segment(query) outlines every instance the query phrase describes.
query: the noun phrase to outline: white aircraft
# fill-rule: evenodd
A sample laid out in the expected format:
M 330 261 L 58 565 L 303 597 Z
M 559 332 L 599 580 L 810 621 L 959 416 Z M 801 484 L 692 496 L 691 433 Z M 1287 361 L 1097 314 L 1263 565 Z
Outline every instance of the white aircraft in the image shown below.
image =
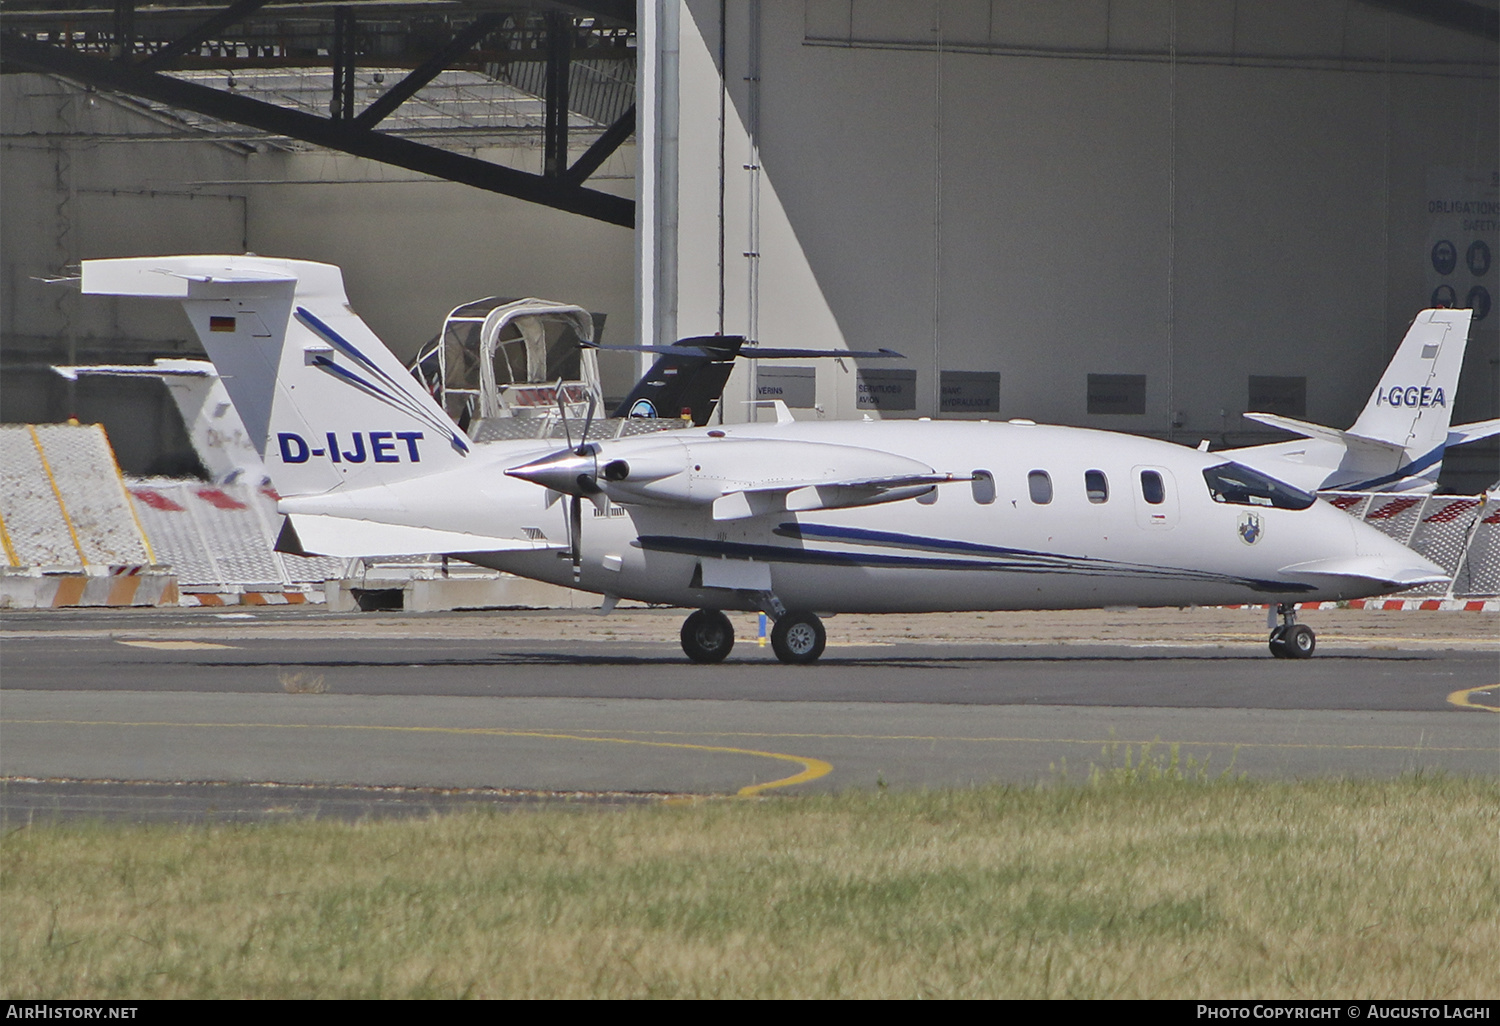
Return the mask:
M 1345 431 L 1267 413 L 1249 412 L 1244 417 L 1303 436 L 1297 440 L 1221 451 L 1217 454 L 1310 491 L 1364 491 L 1430 493 L 1435 490 L 1446 448 L 1500 434 L 1500 419 L 1450 427 L 1451 410 L 1463 362 L 1472 315 L 1471 310 L 1431 309 L 1419 312 L 1355 424 Z
M 775 618 L 772 646 L 785 663 L 808 663 L 822 655 L 826 636 L 818 613 L 1090 608 L 1110 605 L 1271 604 L 1271 651 L 1281 658 L 1312 655 L 1315 634 L 1295 620 L 1293 602 L 1357 598 L 1447 579 L 1440 567 L 1311 495 L 1216 455 L 1125 434 L 1018 422 L 795 422 L 781 405 L 775 423 L 698 428 L 606 441 L 579 440 L 558 452 L 545 440 L 476 443 L 467 438 L 349 307 L 338 267 L 308 262 L 228 255 L 86 260 L 81 283 L 84 293 L 179 300 L 268 463 L 288 521 L 282 547 L 294 552 L 369 556 L 438 551 L 499 570 L 603 594 L 606 611 L 621 597 L 696 608 L 680 632 L 684 651 L 697 662 L 720 662 L 735 640 L 724 610 L 763 610 Z
M 152 365 L 121 364 L 78 366 L 54 366 L 53 370 L 72 381 L 82 376 L 116 376 L 157 378 L 164 383 L 178 408 L 197 455 L 215 483 L 243 481 L 258 485 L 269 480 L 261 453 L 251 440 L 213 364 L 206 360 L 157 358 Z

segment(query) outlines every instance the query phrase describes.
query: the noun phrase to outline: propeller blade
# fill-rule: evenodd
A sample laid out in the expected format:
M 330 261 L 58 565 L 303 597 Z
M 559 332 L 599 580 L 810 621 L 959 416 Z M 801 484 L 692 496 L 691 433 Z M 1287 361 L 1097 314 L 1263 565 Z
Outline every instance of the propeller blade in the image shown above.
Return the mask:
M 575 582 L 579 579 L 581 572 L 581 530 L 582 524 L 581 497 L 576 495 L 571 498 L 570 519 L 570 535 L 571 557 Z
M 570 431 L 567 418 L 566 405 L 564 401 L 563 385 L 564 379 L 560 377 L 555 388 L 555 396 L 569 449 L 573 448 Z
M 588 398 L 588 408 L 585 421 L 578 448 L 575 451 L 577 455 L 582 456 L 587 454 L 587 439 L 595 412 L 595 399 L 591 392 Z

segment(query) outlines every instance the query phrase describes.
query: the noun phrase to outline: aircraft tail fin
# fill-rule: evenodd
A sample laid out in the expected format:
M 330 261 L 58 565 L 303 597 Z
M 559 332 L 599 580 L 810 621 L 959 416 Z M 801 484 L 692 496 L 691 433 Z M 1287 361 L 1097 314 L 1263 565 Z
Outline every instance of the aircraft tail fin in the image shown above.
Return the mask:
M 824 359 L 828 358 L 905 359 L 902 354 L 887 348 L 866 351 L 774 348 L 748 344 L 743 336 L 712 335 L 683 338 L 668 346 L 649 345 L 627 346 L 592 346 L 601 350 L 657 353 L 660 357 L 611 416 L 618 418 L 689 416 L 696 427 L 706 425 L 722 396 L 723 390 L 737 358 L 757 360 L 776 359 Z
M 162 381 L 178 410 L 199 461 L 215 482 L 223 483 L 244 480 L 259 484 L 266 479 L 262 456 L 251 443 L 221 379 L 211 362 L 198 359 L 158 358 L 150 365 L 103 365 L 53 366 L 54 372 L 71 379 L 82 377 L 150 377 Z
M 340 269 L 328 264 L 247 256 L 174 256 L 84 261 L 83 293 L 178 300 L 221 377 L 255 447 L 263 456 L 275 486 L 283 496 L 322 494 L 339 487 L 358 488 L 421 476 L 458 465 L 469 453 L 468 439 L 349 306 Z
M 1409 463 L 1445 446 L 1449 429 L 1452 402 L 1455 395 L 1469 333 L 1472 310 L 1432 309 L 1418 313 L 1358 419 L 1348 432 L 1356 436 L 1401 447 Z
M 607 347 L 659 353 L 656 361 L 612 415 L 617 418 L 690 416 L 695 427 L 707 424 L 715 409 L 741 349 L 747 340 L 741 336 L 702 336 L 682 339 L 670 346 Z

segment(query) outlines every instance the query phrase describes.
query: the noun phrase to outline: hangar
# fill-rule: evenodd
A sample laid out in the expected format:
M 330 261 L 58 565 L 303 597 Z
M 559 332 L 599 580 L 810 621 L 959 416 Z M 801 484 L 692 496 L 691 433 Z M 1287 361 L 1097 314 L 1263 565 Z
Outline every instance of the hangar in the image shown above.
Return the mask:
M 69 383 L 48 375 L 48 364 L 151 359 L 193 351 L 172 311 L 80 302 L 69 290 L 37 282 L 86 257 L 219 249 L 307 257 L 342 264 L 359 311 L 403 355 L 434 335 L 445 311 L 481 295 L 543 295 L 609 314 L 608 342 L 658 341 L 722 331 L 777 345 L 899 349 L 911 359 L 899 366 L 747 366 L 728 383 L 726 417 L 755 417 L 751 398 L 780 396 L 802 417 L 1026 417 L 1226 446 L 1273 440 L 1239 415 L 1253 409 L 1347 427 L 1416 311 L 1428 305 L 1472 306 L 1476 316 L 1454 420 L 1500 416 L 1500 313 L 1492 312 L 1500 244 L 1500 21 L 1494 1 L 984 0 L 645 0 L 634 2 L 197 2 L 150 8 L 127 0 L 16 0 L 1 11 L 2 416 L 6 421 L 104 420 L 127 470 L 166 466 L 186 448 L 161 389 Z M 1478 492 L 1498 476 L 1494 444 L 1449 455 L 1444 490 Z M 635 368 L 622 357 L 604 368 L 606 390 L 623 395 Z

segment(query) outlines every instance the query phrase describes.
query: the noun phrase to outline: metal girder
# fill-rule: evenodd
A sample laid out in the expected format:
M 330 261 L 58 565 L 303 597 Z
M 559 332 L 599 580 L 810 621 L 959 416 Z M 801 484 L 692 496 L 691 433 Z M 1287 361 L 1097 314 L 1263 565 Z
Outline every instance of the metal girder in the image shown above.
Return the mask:
M 118 63 L 7 34 L 0 37 L 0 61 L 12 68 L 57 74 L 94 87 L 121 92 L 400 167 L 626 227 L 634 227 L 635 207 L 633 200 L 585 188 L 570 179 L 535 175 L 360 127 L 351 122 L 327 119 Z
M 139 67 L 148 70 L 160 70 L 175 59 L 188 53 L 226 28 L 241 21 L 266 4 L 270 0 L 240 0 L 229 7 L 206 20 L 191 32 L 150 55 L 138 63 Z
M 135 0 L 114 0 L 113 34 L 115 49 L 115 59 L 129 61 L 135 36 L 134 22 L 135 16 Z
M 355 127 L 369 129 L 382 120 L 444 70 L 456 59 L 471 49 L 503 23 L 503 16 L 487 15 L 478 19 L 452 39 L 447 45 L 393 86 L 368 106 L 354 121 Z
M 562 180 L 575 184 L 579 184 L 593 174 L 614 151 L 635 132 L 636 108 L 633 103 L 621 117 L 602 134 L 594 143 L 562 176 Z
M 354 12 L 343 9 L 335 11 L 332 45 L 333 67 L 333 85 L 330 112 L 332 118 L 337 121 L 348 122 L 353 120 L 355 96 L 356 36 L 357 27 Z
M 568 153 L 568 110 L 573 18 L 569 15 L 550 12 L 545 16 L 547 61 L 544 94 L 544 174 L 554 178 L 562 175 L 566 169 Z

